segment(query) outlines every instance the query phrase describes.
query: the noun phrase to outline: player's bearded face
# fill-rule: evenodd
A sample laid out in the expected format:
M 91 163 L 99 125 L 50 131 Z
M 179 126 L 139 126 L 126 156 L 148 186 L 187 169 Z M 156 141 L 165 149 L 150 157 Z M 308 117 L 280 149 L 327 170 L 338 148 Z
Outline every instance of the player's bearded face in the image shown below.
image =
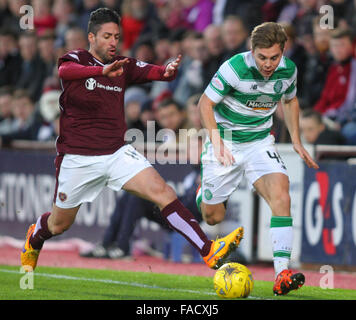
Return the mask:
M 89 38 L 91 49 L 90 51 L 105 64 L 112 62 L 117 54 L 119 42 L 119 38 L 120 34 L 118 25 L 114 23 L 104 23 L 95 35 L 93 33 Z
M 279 44 L 274 44 L 272 47 L 268 48 L 255 48 L 252 52 L 256 62 L 258 69 L 262 76 L 266 77 L 270 77 L 278 66 L 282 57 L 283 53 Z

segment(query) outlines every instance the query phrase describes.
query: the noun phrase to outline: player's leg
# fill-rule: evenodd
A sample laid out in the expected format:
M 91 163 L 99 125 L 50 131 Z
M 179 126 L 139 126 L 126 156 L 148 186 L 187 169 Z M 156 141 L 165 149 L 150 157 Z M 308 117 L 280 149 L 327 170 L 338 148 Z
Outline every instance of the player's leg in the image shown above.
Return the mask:
M 272 214 L 270 226 L 270 235 L 272 244 L 275 275 L 275 283 L 273 290 L 276 295 L 286 294 L 290 291 L 300 288 L 304 284 L 305 280 L 304 275 L 300 273 L 293 274 L 289 269 L 289 265 L 293 244 L 293 220 L 290 213 L 289 181 L 287 176 L 282 173 L 273 173 L 262 176 L 253 184 L 259 194 L 264 198 L 272 210 Z
M 292 218 L 290 212 L 289 179 L 285 174 L 279 173 L 270 173 L 272 174 L 267 174 L 258 179 L 254 184 L 256 190 L 265 200 L 271 209 L 272 213 L 270 228 L 270 232 L 273 248 L 275 273 L 276 277 L 283 269 L 288 269 L 289 261 L 292 249 L 293 234 L 292 225 Z
M 104 187 L 105 183 L 104 175 L 102 171 L 104 167 L 102 164 L 106 159 L 103 161 L 97 157 L 89 157 L 74 155 L 67 155 L 63 156 L 57 156 L 56 161 L 56 182 L 54 200 L 54 204 L 51 212 L 46 212 L 39 217 L 36 222 L 29 227 L 23 249 L 21 253 L 21 262 L 25 269 L 33 270 L 36 266 L 39 254 L 44 242 L 53 236 L 61 234 L 70 227 L 73 223 L 80 206 L 84 202 L 90 202 L 94 200 Z
M 36 267 L 39 254 L 45 241 L 54 236 L 61 234 L 71 226 L 79 209 L 79 207 L 68 209 L 62 209 L 53 204 L 52 212 L 46 212 L 37 219 L 36 223 L 31 225 L 28 230 L 24 246 L 21 253 L 21 263 L 26 271 L 32 271 Z
M 170 227 L 185 237 L 199 252 L 209 267 L 214 268 L 220 267 L 224 262 L 224 260 L 229 254 L 239 243 L 243 235 L 243 231 L 240 227 L 225 237 L 214 241 L 209 240 L 203 231 L 192 213 L 179 201 L 175 192 L 163 179 L 152 166 L 141 171 L 123 185 L 123 189 L 133 193 L 144 199 L 154 202 L 161 210 L 161 215 Z
M 198 249 L 202 256 L 206 256 L 209 252 L 211 245 L 211 241 L 206 236 L 192 214 L 182 204 L 177 198 L 176 194 L 172 188 L 168 185 L 152 166 L 141 171 L 123 185 L 123 189 L 136 195 L 144 199 L 151 201 L 157 205 L 161 211 L 161 215 L 173 229 L 185 236 L 192 245 Z
M 224 220 L 226 211 L 226 207 L 224 203 L 212 204 L 208 204 L 204 202 L 201 202 L 200 207 L 200 211 L 201 209 L 202 216 L 205 222 L 210 225 L 215 225 L 219 223 Z
M 272 213 L 270 228 L 270 234 L 273 251 L 273 258 L 275 271 L 276 281 L 273 289 L 276 294 L 286 294 L 291 290 L 299 288 L 304 282 L 304 276 L 300 273 L 294 274 L 288 269 L 293 243 L 293 223 L 290 210 L 289 180 L 284 162 L 278 153 L 274 145 L 274 138 L 270 136 L 265 139 L 258 142 L 250 152 L 247 160 L 245 173 L 248 181 L 266 201 L 271 209 Z
M 197 206 L 200 211 L 205 222 L 210 225 L 214 225 L 219 223 L 224 220 L 225 216 L 227 203 L 228 199 L 238 186 L 242 178 L 243 173 L 242 168 L 241 161 L 243 158 L 240 153 L 239 155 L 233 154 L 236 159 L 234 164 L 228 167 L 224 166 L 218 162 L 215 156 L 212 144 L 208 141 L 204 146 L 204 150 L 201 157 L 201 184 L 197 191 L 196 200 Z

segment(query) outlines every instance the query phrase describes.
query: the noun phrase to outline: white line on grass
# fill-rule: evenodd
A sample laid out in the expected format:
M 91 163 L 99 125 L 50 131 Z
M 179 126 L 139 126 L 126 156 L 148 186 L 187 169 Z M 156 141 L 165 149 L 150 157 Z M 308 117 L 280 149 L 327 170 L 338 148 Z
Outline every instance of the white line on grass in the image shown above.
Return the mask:
M 157 289 L 166 291 L 177 292 L 196 294 L 204 294 L 214 296 L 217 294 L 209 291 L 200 291 L 185 289 L 180 289 L 176 288 L 176 289 L 151 285 L 144 284 L 142 283 L 121 281 L 109 279 L 100 279 L 92 278 L 78 277 L 56 274 L 40 273 L 36 272 L 35 275 L 36 276 L 51 278 L 68 280 L 93 282 L 114 284 L 130 286 L 135 287 L 153 289 Z M 13 270 L 4 269 L 0 269 L 0 272 L 9 273 L 19 274 L 23 274 L 24 272 L 17 271 Z M 260 299 L 262 298 L 250 296 L 247 298 L 256 299 Z

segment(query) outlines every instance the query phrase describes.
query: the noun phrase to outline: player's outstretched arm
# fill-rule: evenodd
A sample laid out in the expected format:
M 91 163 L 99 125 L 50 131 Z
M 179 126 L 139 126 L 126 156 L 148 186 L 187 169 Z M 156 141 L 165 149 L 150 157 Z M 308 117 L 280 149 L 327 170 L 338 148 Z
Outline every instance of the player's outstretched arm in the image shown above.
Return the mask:
M 290 134 L 294 149 L 305 162 L 309 168 L 319 169 L 318 164 L 314 161 L 307 151 L 303 146 L 300 139 L 299 122 L 299 102 L 296 96 L 290 100 L 282 102 L 284 115 L 287 127 Z
M 64 80 L 72 80 L 85 79 L 90 77 L 99 76 L 103 75 L 109 77 L 116 77 L 121 75 L 124 71 L 123 67 L 127 62 L 128 64 L 130 59 L 126 58 L 119 61 L 116 60 L 112 63 L 103 67 L 101 66 L 86 66 L 70 61 L 63 62 L 60 66 L 58 72 L 59 77 Z
M 173 76 L 174 76 L 178 69 L 182 59 L 182 55 L 178 55 L 178 57 L 173 61 L 169 63 L 166 67 L 165 72 L 162 77 L 169 78 Z
M 128 63 L 129 63 L 129 59 L 127 58 L 126 58 L 122 60 L 116 60 L 112 63 L 103 67 L 102 73 L 103 75 L 111 78 L 114 77 L 121 76 L 124 71 L 124 70 L 123 66 Z

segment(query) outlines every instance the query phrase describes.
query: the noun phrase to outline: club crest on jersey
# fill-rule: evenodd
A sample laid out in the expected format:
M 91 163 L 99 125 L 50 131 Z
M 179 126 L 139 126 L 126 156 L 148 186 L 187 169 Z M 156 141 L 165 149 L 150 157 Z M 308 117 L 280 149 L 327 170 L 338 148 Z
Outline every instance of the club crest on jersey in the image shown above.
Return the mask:
M 282 89 L 283 85 L 281 80 L 277 80 L 274 85 L 274 87 L 273 87 L 275 92 L 278 93 L 280 93 Z
M 264 95 L 259 96 L 256 100 L 249 100 L 246 102 L 246 106 L 253 109 L 254 110 L 268 110 L 274 108 L 277 104 L 271 97 Z
M 58 196 L 59 200 L 63 202 L 67 200 L 67 195 L 65 193 L 61 192 L 58 194 Z
M 212 192 L 208 189 L 207 188 L 204 192 L 204 195 L 207 200 L 211 200 L 213 196 Z
M 90 78 L 86 80 L 85 85 L 87 89 L 91 91 L 95 89 L 97 85 L 97 81 L 95 79 L 91 78 Z

